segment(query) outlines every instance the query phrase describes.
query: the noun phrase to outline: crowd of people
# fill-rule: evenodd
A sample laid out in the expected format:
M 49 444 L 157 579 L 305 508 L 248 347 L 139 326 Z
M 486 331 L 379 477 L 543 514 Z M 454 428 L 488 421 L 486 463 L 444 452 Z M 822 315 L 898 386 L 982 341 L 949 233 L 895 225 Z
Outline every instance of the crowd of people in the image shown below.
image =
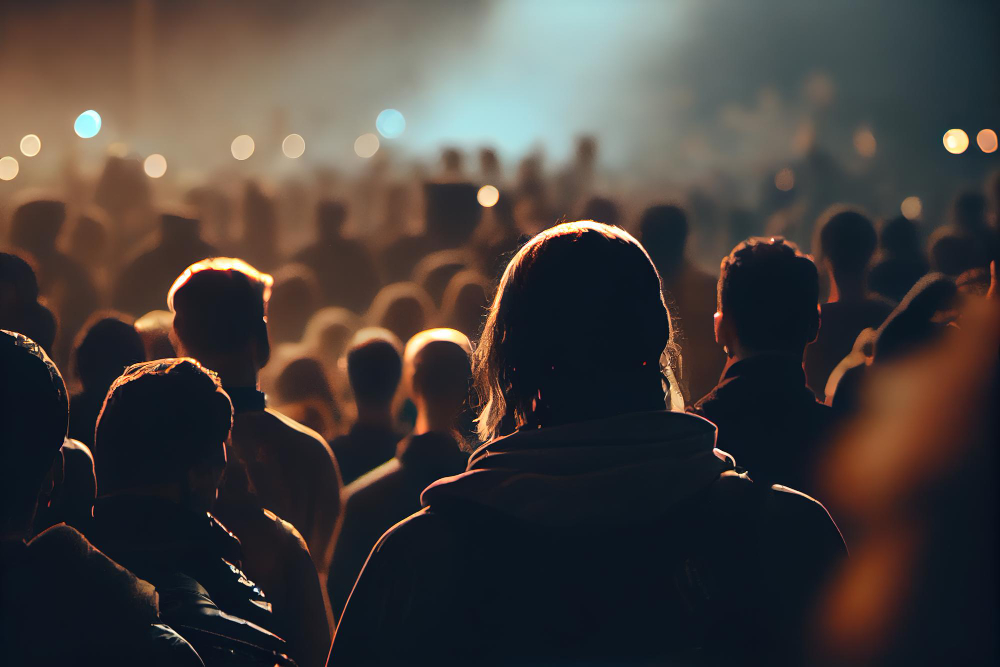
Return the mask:
M 315 196 L 312 240 L 291 251 L 272 194 L 253 182 L 242 193 L 240 235 L 230 234 L 233 201 L 209 185 L 190 192 L 183 206 L 154 212 L 129 160 L 111 157 L 101 178 L 83 198 L 33 197 L 14 206 L 0 243 L 0 444 L 2 448 L 2 656 L 5 664 L 295 665 L 448 664 L 881 665 L 938 662 L 990 665 L 997 657 L 995 445 L 1000 315 L 996 276 L 1000 178 L 956 196 L 949 220 L 934 226 L 838 204 L 820 212 L 810 229 L 731 224 L 721 237 L 737 241 L 713 275 L 700 266 L 688 240 L 701 234 L 697 205 L 663 201 L 631 215 L 595 183 L 596 143 L 587 139 L 570 167 L 550 180 L 529 160 L 491 208 L 476 200 L 480 185 L 501 179 L 494 154 L 483 152 L 483 183 L 464 174 L 459 152 L 445 151 L 442 172 L 419 183 L 367 182 L 380 211 L 343 199 Z

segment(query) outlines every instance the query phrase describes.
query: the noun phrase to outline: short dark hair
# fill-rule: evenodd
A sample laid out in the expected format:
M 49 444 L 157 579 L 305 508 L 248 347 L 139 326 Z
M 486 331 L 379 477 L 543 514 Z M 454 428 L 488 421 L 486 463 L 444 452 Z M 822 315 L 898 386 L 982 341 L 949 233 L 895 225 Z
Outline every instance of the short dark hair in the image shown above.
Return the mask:
M 402 369 L 401 343 L 395 335 L 384 329 L 372 327 L 363 329 L 356 334 L 350 343 L 346 357 L 348 379 L 357 403 L 369 405 L 385 405 L 391 403 L 400 382 Z
M 828 209 L 821 215 L 817 224 L 819 232 L 819 254 L 831 263 L 835 275 L 839 273 L 864 273 L 877 245 L 877 235 L 872 221 L 862 211 L 842 206 L 835 206 Z
M 68 400 L 66 388 L 59 371 L 41 347 L 27 336 L 0 329 L 0 455 L 0 515 L 4 519 L 28 520 L 34 509 L 40 486 L 65 438 L 68 424 Z
M 818 273 L 815 263 L 792 243 L 780 237 L 752 238 L 740 243 L 722 260 L 718 285 L 718 307 L 732 327 L 741 344 L 750 350 L 800 352 L 815 336 L 819 293 Z
M 105 391 L 110 385 L 127 367 L 146 360 L 146 356 L 142 336 L 134 329 L 134 321 L 130 316 L 112 312 L 101 312 L 92 316 L 79 332 L 72 352 L 77 376 L 85 389 Z
M 200 261 L 190 266 L 176 279 L 168 293 L 168 307 L 174 314 L 174 327 L 181 341 L 194 353 L 225 353 L 244 344 L 265 328 L 267 305 L 274 280 L 270 275 L 260 272 L 241 259 L 218 257 Z
M 233 408 L 215 373 L 204 368 L 193 358 L 169 358 L 132 365 L 112 384 L 98 417 L 95 439 L 95 459 L 99 490 L 105 494 L 153 484 L 180 482 L 188 472 L 202 465 L 225 466 L 225 444 L 232 426 Z

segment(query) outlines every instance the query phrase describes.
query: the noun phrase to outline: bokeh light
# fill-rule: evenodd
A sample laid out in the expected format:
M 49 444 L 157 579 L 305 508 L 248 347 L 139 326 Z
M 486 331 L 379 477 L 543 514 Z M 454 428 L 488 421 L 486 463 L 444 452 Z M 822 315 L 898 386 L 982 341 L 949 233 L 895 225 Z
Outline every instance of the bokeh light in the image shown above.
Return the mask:
M 858 154 L 865 158 L 870 158 L 875 155 L 877 147 L 876 139 L 870 129 L 864 127 L 857 129 L 853 136 L 853 144 Z
M 20 145 L 20 149 L 23 155 L 30 157 L 36 156 L 39 152 L 41 147 L 41 142 L 39 137 L 34 134 L 28 134 L 21 139 Z
M 949 153 L 958 154 L 965 152 L 969 145 L 969 137 L 962 129 L 950 129 L 944 135 L 943 140 L 944 146 Z
M 377 115 L 376 124 L 376 128 L 383 137 L 390 138 L 395 138 L 401 135 L 405 128 L 405 119 L 402 113 L 395 109 L 385 109 Z
M 282 150 L 285 156 L 293 159 L 301 157 L 304 153 L 305 149 L 305 143 L 304 139 L 301 135 L 293 133 L 286 136 L 282 143 Z
M 234 139 L 231 145 L 231 151 L 234 158 L 238 160 L 246 160 L 253 154 L 255 146 L 253 139 L 248 135 L 240 135 Z
M 95 110 L 87 110 L 78 116 L 74 124 L 74 130 L 77 135 L 82 138 L 91 138 L 97 135 L 101 129 L 102 123 L 100 115 Z
M 477 194 L 477 200 L 480 205 L 484 207 L 492 207 L 499 201 L 499 191 L 494 185 L 484 185 L 479 190 Z
M 776 188 L 782 191 L 789 191 L 794 188 L 795 181 L 794 172 L 789 168 L 784 168 L 777 172 L 774 181 Z
M 146 158 L 143 165 L 145 173 L 152 178 L 159 178 L 163 176 L 167 169 L 167 162 L 163 155 L 159 154 L 152 154 Z
M 922 203 L 919 197 L 915 196 L 908 196 L 902 202 L 900 208 L 902 215 L 909 220 L 913 220 L 918 219 L 922 211 Z
M 998 137 L 995 131 L 991 129 L 982 129 L 977 135 L 977 143 L 980 149 L 985 153 L 992 153 L 996 151 L 998 147 Z
M 358 137 L 354 144 L 355 153 L 360 157 L 365 158 L 370 158 L 379 150 L 379 139 L 374 133 L 367 133 Z
M 19 171 L 19 166 L 17 160 L 10 156 L 6 156 L 0 159 L 0 180 L 9 181 L 16 177 Z

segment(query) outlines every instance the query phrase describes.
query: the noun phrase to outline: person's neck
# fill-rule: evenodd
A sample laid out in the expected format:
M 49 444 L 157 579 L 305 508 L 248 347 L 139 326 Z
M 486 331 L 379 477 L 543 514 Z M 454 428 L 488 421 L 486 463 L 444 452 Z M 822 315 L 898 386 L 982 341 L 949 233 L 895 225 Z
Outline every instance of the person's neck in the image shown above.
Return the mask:
M 764 351 L 750 350 L 737 350 L 732 356 L 727 359 L 723 373 L 727 371 L 734 365 L 742 361 L 765 357 L 785 357 L 791 359 L 797 359 L 801 362 L 804 356 L 804 348 L 800 351 L 793 351 L 771 350 Z
M 417 417 L 413 432 L 414 435 L 420 435 L 430 432 L 449 432 L 456 429 L 456 421 L 457 411 L 449 407 L 432 405 L 424 401 L 416 400 Z
M 853 302 L 865 300 L 865 282 L 863 277 L 858 277 L 852 276 L 848 277 L 842 276 L 839 277 L 830 272 L 830 293 L 827 301 L 831 303 L 838 302 Z
M 390 427 L 393 421 L 390 406 L 376 406 L 357 404 L 357 425 L 380 427 Z
M 241 387 L 258 389 L 259 384 L 259 372 L 256 366 L 251 360 L 243 359 L 235 359 L 223 357 L 215 357 L 208 355 L 201 355 L 196 358 L 202 365 L 218 374 L 221 384 L 225 387 Z

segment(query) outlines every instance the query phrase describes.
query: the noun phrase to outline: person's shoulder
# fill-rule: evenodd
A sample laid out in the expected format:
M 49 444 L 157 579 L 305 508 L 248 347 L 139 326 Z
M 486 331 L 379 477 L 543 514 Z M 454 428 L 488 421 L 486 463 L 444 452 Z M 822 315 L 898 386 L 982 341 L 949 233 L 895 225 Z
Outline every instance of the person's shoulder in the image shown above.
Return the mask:
M 380 559 L 385 558 L 391 559 L 398 557 L 409 559 L 429 558 L 434 560 L 446 555 L 456 554 L 460 537 L 454 526 L 444 517 L 435 513 L 430 507 L 425 507 L 389 528 L 378 541 L 372 551 L 373 556 L 377 554 Z
M 790 539 L 807 544 L 830 555 L 838 554 L 846 555 L 847 549 L 841 533 L 834 520 L 824 505 L 818 500 L 802 492 L 776 483 L 770 489 L 766 511 L 768 522 L 774 530 Z
M 91 550 L 97 551 L 82 534 L 74 528 L 65 524 L 59 524 L 47 529 L 28 542 L 29 552 L 34 560 L 41 560 L 51 556 L 58 558 L 71 554 L 82 556 L 88 555 Z
M 315 446 L 329 451 L 329 446 L 325 439 L 314 430 L 270 407 L 262 411 L 251 413 L 241 413 L 240 418 L 248 417 L 255 422 L 259 428 L 281 433 L 283 440 L 298 445 L 311 447 Z

